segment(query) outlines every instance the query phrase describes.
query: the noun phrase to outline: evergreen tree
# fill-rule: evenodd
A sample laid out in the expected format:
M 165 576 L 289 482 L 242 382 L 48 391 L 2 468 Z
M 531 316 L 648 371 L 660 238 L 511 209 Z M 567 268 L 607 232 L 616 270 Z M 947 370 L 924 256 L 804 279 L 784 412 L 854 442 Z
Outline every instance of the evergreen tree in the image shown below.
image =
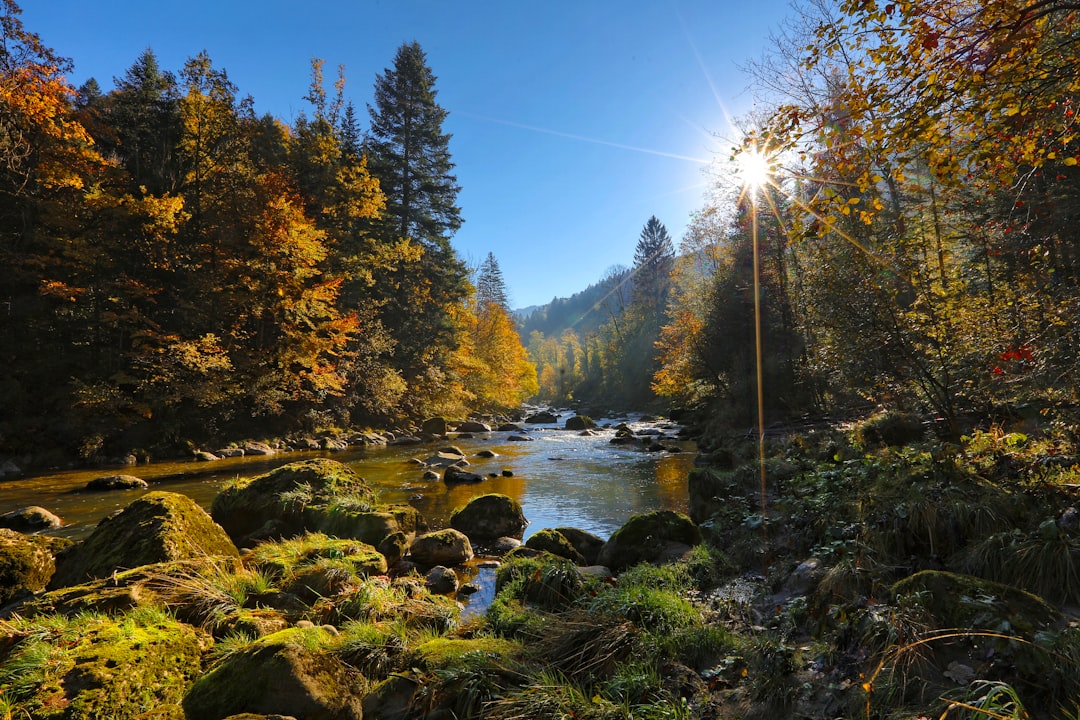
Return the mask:
M 116 89 L 109 97 L 110 105 L 109 111 L 115 131 L 115 151 L 130 174 L 133 187 L 144 187 L 153 194 L 176 190 L 181 175 L 174 155 L 180 134 L 180 121 L 176 80 L 171 73 L 162 71 L 154 52 L 148 48 L 137 59 L 121 78 L 114 78 Z
M 502 308 L 509 315 L 510 309 L 504 281 L 501 270 L 497 261 L 493 254 L 489 252 L 480 267 L 477 278 L 477 303 L 480 307 L 497 306 Z
M 362 151 L 361 145 L 362 136 L 354 105 L 351 101 L 347 103 L 338 129 L 342 151 L 347 155 L 355 158 L 360 156 Z
M 374 236 L 385 243 L 410 242 L 421 252 L 415 261 L 397 265 L 396 289 L 385 310 L 386 327 L 392 328 L 397 346 L 395 355 L 411 388 L 410 397 L 416 405 L 406 411 L 426 415 L 435 397 L 448 391 L 449 359 L 460 337 L 461 326 L 455 319 L 470 291 L 466 267 L 453 250 L 449 239 L 463 222 L 456 201 L 458 188 L 449 151 L 449 134 L 442 132 L 442 123 L 448 113 L 436 103 L 435 78 L 418 43 L 401 45 L 391 67 L 376 77 L 374 105 L 369 105 L 371 125 L 366 147 L 371 174 L 378 179 L 386 198 L 386 210 L 373 229 Z
M 639 237 L 635 252 L 634 274 L 635 278 L 633 302 L 662 310 L 670 284 L 670 275 L 674 260 L 674 250 L 672 241 L 665 226 L 655 216 L 651 216 L 645 225 Z

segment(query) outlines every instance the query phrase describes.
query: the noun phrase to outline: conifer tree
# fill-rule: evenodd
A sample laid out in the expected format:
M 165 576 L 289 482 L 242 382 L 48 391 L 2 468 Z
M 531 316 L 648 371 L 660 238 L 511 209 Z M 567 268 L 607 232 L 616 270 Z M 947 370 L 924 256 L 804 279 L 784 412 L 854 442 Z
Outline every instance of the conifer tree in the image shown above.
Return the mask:
M 489 252 L 480 267 L 477 277 L 477 304 L 482 307 L 489 306 L 497 306 L 509 313 L 509 302 L 502 273 L 498 263 L 493 253 Z

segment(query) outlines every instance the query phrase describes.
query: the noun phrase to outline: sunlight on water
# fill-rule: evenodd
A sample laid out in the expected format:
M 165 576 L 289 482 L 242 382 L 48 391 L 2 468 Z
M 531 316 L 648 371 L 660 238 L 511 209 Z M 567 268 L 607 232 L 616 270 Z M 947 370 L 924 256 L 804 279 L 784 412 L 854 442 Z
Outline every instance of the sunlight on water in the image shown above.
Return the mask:
M 632 515 L 658 509 L 687 510 L 686 478 L 695 453 L 647 453 L 640 448 L 612 445 L 613 430 L 603 430 L 591 437 L 549 426 L 528 426 L 533 442 L 509 442 L 510 433 L 496 432 L 420 445 L 352 449 L 337 453 L 288 453 L 269 458 L 234 458 L 211 463 L 179 462 L 136 467 L 71 471 L 0 482 L 0 513 L 28 505 L 40 505 L 61 516 L 69 525 L 57 533 L 78 539 L 88 534 L 100 519 L 132 502 L 145 491 L 91 493 L 79 492 L 92 478 L 119 473 L 134 474 L 150 482 L 150 489 L 186 493 L 207 509 L 224 483 L 236 477 L 256 475 L 284 463 L 320 455 L 346 462 L 379 491 L 381 502 L 408 503 L 420 510 L 432 528 L 445 527 L 451 512 L 476 496 L 492 492 L 505 494 L 521 501 L 530 524 L 525 537 L 545 527 L 574 526 L 606 538 Z M 414 463 L 451 444 L 461 449 L 470 461 L 469 471 L 490 477 L 477 484 L 452 485 L 423 479 L 424 468 Z M 483 449 L 498 454 L 490 459 L 475 457 Z M 502 477 L 504 470 L 514 473 L 512 477 Z

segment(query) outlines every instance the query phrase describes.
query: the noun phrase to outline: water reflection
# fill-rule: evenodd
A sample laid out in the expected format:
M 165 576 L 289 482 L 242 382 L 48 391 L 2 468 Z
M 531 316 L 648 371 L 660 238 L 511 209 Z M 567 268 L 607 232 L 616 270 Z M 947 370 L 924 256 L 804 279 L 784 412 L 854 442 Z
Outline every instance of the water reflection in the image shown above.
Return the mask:
M 649 453 L 634 447 L 611 445 L 611 429 L 589 437 L 543 425 L 529 428 L 534 442 L 509 442 L 510 433 L 491 433 L 416 446 L 359 448 L 331 454 L 324 452 L 289 453 L 272 457 L 232 458 L 210 463 L 163 463 L 120 470 L 70 471 L 0 482 L 0 513 L 28 505 L 40 505 L 60 515 L 68 525 L 57 533 L 75 538 L 86 536 L 101 518 L 127 505 L 147 491 L 100 493 L 78 492 L 92 478 L 126 471 L 150 482 L 150 488 L 185 493 L 207 508 L 224 483 L 234 477 L 255 475 L 287 462 L 325 455 L 349 464 L 379 491 L 382 502 L 410 503 L 419 509 L 432 527 L 445 527 L 451 512 L 478 495 L 497 491 L 521 501 L 530 524 L 525 537 L 545 527 L 574 526 L 606 538 L 632 515 L 657 509 L 687 510 L 686 476 L 693 462 L 693 453 Z M 423 480 L 424 469 L 411 461 L 428 457 L 449 443 L 463 450 L 470 463 L 468 470 L 488 477 L 481 483 L 448 486 L 440 480 Z M 482 449 L 496 453 L 494 458 L 476 457 Z M 514 474 L 503 478 L 504 469 Z

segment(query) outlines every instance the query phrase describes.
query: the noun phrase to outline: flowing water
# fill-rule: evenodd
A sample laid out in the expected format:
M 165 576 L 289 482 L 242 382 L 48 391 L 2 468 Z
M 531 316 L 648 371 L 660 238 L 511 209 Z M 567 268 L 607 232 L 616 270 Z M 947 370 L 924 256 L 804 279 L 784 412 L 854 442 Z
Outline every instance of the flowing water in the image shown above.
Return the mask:
M 327 456 L 350 465 L 379 492 L 380 502 L 408 503 L 419 509 L 432 529 L 446 526 L 450 513 L 477 495 L 499 492 L 519 500 L 530 523 L 524 536 L 546 527 L 573 526 L 606 538 L 632 515 L 658 509 L 687 510 L 686 478 L 695 453 L 646 452 L 639 447 L 610 444 L 614 429 L 602 429 L 592 436 L 559 429 L 554 425 L 528 425 L 533 442 L 510 441 L 508 432 L 481 433 L 472 438 L 456 437 L 421 445 L 357 448 L 339 452 L 291 452 L 269 457 L 231 458 L 213 462 L 169 462 L 124 468 L 67 471 L 0 482 L 0 513 L 29 505 L 40 505 L 62 517 L 66 526 L 54 533 L 75 539 L 86 537 L 101 518 L 122 508 L 147 491 L 82 492 L 82 488 L 93 478 L 120 473 L 137 475 L 150 483 L 150 490 L 165 490 L 189 495 L 207 509 L 223 484 L 232 479 L 259 474 L 285 463 L 310 457 Z M 471 464 L 468 470 L 489 477 L 480 483 L 452 485 L 423 479 L 424 468 L 412 461 L 425 459 L 449 444 L 461 449 Z M 628 422 L 637 431 L 655 427 L 652 423 Z M 475 456 L 484 449 L 498 456 L 488 459 Z M 691 450 L 691 446 L 666 440 L 665 444 Z M 621 419 L 600 421 L 614 425 Z M 503 478 L 504 469 L 513 474 Z

